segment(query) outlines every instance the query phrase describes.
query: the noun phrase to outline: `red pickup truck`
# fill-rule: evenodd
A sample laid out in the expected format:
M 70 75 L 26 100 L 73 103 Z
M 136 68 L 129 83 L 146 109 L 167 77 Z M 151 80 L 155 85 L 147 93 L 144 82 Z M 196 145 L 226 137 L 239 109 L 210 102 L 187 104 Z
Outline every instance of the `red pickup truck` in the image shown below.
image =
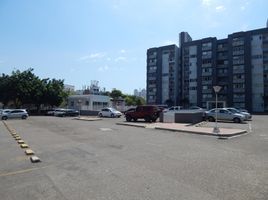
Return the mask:
M 159 116 L 159 115 L 161 111 L 157 106 L 147 105 L 145 106 L 137 106 L 136 109 L 128 111 L 125 114 L 126 121 L 130 122 L 131 120 L 136 121 L 139 119 L 143 119 L 147 122 L 155 122 Z

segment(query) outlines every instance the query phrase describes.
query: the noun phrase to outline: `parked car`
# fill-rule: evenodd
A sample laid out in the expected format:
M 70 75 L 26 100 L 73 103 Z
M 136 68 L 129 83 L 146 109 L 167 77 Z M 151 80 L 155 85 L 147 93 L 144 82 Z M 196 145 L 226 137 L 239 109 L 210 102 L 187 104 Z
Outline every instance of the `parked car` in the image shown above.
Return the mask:
M 107 107 L 109 108 L 105 108 L 101 109 L 101 110 L 98 114 L 99 117 L 110 117 L 115 118 L 113 117 L 118 117 L 118 118 L 122 116 L 122 113 L 119 111 L 113 108 Z
M 182 109 L 182 107 L 180 106 L 172 106 L 172 107 L 164 109 L 163 112 L 176 112 Z
M 239 109 L 234 108 L 230 107 L 232 108 L 225 108 L 228 110 L 232 112 L 233 113 L 243 114 L 245 116 L 245 120 L 249 120 L 253 117 L 252 116 L 250 113 L 243 111 L 237 110 Z
M 132 121 L 130 120 L 137 121 L 139 119 L 143 119 L 147 122 L 155 122 L 159 116 L 159 115 L 161 111 L 157 106 L 146 105 L 148 106 L 137 106 L 135 110 L 133 111 L 126 112 L 125 115 L 126 121 Z
M 197 106 L 192 106 L 188 108 L 191 110 L 199 110 L 203 111 L 206 110 L 202 108 Z
M 16 118 L 27 119 L 29 115 L 28 114 L 26 110 L 24 109 L 5 109 L 3 110 L 2 110 L 1 114 L 1 118 L 2 120 L 6 120 L 10 118 Z
M 72 109 L 59 109 L 54 112 L 54 116 L 62 117 L 69 116 L 77 116 L 79 115 L 79 111 Z
M 240 123 L 244 121 L 245 120 L 245 116 L 242 114 L 237 113 L 233 113 L 225 108 L 218 108 L 216 111 L 216 109 L 212 109 L 208 111 L 206 111 L 206 118 L 210 121 L 215 121 L 216 117 L 216 112 L 217 110 L 217 119 L 220 120 L 232 121 L 236 123 Z

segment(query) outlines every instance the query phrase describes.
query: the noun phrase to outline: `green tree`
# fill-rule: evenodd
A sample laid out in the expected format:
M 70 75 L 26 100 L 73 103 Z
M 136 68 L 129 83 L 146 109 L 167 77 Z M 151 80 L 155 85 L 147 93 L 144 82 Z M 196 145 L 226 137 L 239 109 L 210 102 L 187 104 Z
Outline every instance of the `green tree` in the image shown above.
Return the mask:
M 57 106 L 68 97 L 68 93 L 64 91 L 64 80 L 48 79 L 41 79 L 33 73 L 33 69 L 31 68 L 27 70 L 22 72 L 18 71 L 13 71 L 11 75 L 7 75 L 3 74 L 0 78 L 0 100 L 5 106 L 9 103 L 15 104 L 13 105 L 18 108 L 24 105 L 35 105 L 38 111 L 42 105 Z
M 110 94 L 110 97 L 116 100 L 117 99 L 120 97 L 124 97 L 124 96 L 120 90 L 114 89 L 113 89 Z

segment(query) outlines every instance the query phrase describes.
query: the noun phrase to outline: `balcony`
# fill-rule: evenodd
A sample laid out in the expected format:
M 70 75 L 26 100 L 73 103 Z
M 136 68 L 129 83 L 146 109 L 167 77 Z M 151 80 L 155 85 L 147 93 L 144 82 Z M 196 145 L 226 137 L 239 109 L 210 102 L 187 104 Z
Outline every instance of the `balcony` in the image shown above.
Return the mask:
M 244 50 L 241 50 L 237 51 L 233 51 L 233 55 L 243 55 L 244 54 Z
M 226 55 L 220 55 L 216 58 L 219 60 L 227 60 L 228 58 L 228 56 Z
M 227 51 L 229 49 L 226 47 L 219 47 L 218 46 L 217 51 Z
M 208 63 L 206 64 L 202 64 L 202 67 L 206 68 L 207 67 L 212 67 L 212 63 Z
M 149 59 L 153 59 L 156 58 L 156 54 L 154 55 L 149 55 L 148 57 Z
M 212 57 L 212 55 L 202 55 L 202 59 L 211 59 Z
M 202 52 L 203 51 L 211 50 L 212 48 L 212 46 L 203 46 L 202 48 Z
M 203 89 L 202 92 L 204 94 L 211 94 L 212 93 L 212 89 Z
M 156 80 L 156 77 L 148 77 L 148 80 Z
M 156 92 L 149 92 L 148 95 L 156 95 Z
M 217 75 L 219 77 L 223 77 L 228 76 L 228 73 L 226 72 L 218 72 Z
M 233 79 L 233 83 L 245 83 L 245 79 Z
M 233 88 L 233 92 L 236 93 L 244 93 L 245 92 L 245 88 Z
M 233 102 L 245 102 L 245 97 L 233 97 Z
M 233 69 L 233 74 L 240 74 L 245 72 L 245 70 L 243 69 Z
M 148 73 L 155 73 L 156 71 L 156 69 L 152 69 L 148 70 Z
M 156 84 L 150 84 L 149 83 L 148 88 L 156 88 Z
M 212 72 L 202 72 L 202 76 L 211 76 L 212 74 Z
M 232 44 L 232 46 L 240 46 L 244 45 L 244 41 L 234 41 Z
M 153 66 L 156 65 L 156 61 L 154 62 L 149 62 L 148 64 L 149 66 Z
M 228 85 L 229 81 L 227 80 L 219 80 L 218 83 L 220 85 Z
M 218 63 L 217 68 L 228 68 L 228 64 L 219 64 Z
M 202 85 L 211 85 L 212 84 L 212 80 L 208 80 L 206 81 L 202 81 Z

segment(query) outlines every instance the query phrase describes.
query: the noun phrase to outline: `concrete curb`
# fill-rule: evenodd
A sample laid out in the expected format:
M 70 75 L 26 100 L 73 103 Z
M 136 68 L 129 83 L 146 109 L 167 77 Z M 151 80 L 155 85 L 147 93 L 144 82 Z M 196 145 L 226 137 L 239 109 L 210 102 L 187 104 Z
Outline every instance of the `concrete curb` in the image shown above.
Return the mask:
M 120 122 L 115 124 L 120 125 L 129 126 L 143 128 L 148 128 L 150 127 L 157 130 L 163 130 L 167 131 L 180 132 L 193 134 L 204 135 L 218 137 L 221 139 L 226 139 L 231 138 L 237 136 L 243 135 L 249 133 L 245 130 L 237 130 L 236 132 L 229 134 L 223 133 L 219 134 L 210 132 L 206 132 L 201 130 L 197 131 L 193 130 L 186 130 L 189 126 L 185 126 L 185 129 L 183 128 L 171 128 L 161 127 L 157 126 L 153 127 L 149 125 L 127 123 L 120 123 Z
M 214 133 L 200 132 L 191 130 L 177 129 L 169 128 L 155 127 L 155 129 L 162 130 L 172 131 L 177 132 L 182 132 L 194 134 L 203 135 L 218 137 L 229 138 L 239 135 L 242 135 L 247 133 L 247 131 L 246 130 L 242 130 L 238 132 L 231 134 L 218 134 Z
M 142 128 L 146 128 L 148 126 L 145 125 L 137 124 L 123 123 L 116 123 L 116 125 L 120 125 L 129 126 Z

